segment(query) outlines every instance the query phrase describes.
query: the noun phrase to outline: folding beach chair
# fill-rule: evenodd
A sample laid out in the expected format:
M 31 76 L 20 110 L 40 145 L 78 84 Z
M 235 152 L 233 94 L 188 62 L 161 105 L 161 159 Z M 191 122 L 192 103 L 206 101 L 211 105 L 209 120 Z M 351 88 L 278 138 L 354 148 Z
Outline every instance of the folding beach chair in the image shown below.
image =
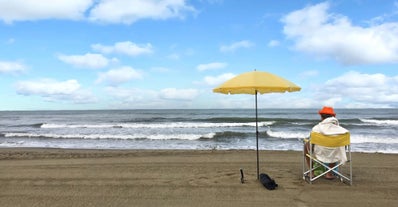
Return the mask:
M 350 143 L 350 133 L 348 132 L 344 134 L 338 135 L 325 135 L 315 132 L 311 132 L 310 139 L 304 139 L 303 158 L 303 179 L 312 184 L 312 182 L 323 176 L 327 173 L 331 172 L 341 180 L 339 181 L 352 185 L 352 161 Z M 324 163 L 315 157 L 313 150 L 313 145 L 318 145 L 326 147 L 345 147 L 345 152 L 347 155 L 347 161 L 348 162 L 344 163 L 340 161 L 336 163 L 334 167 L 329 167 L 328 163 Z M 308 141 L 310 144 L 307 154 L 305 148 Z M 306 159 L 309 159 L 309 168 L 308 165 Z M 322 171 L 318 174 L 314 173 L 318 171 Z M 321 170 L 323 167 L 324 171 Z

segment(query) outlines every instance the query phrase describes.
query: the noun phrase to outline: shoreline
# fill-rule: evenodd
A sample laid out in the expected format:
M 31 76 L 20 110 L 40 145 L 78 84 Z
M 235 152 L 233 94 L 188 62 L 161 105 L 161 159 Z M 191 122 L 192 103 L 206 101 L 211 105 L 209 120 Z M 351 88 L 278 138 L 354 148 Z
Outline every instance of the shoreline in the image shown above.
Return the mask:
M 71 153 L 79 153 L 79 152 L 87 154 L 94 153 L 94 152 L 99 153 L 104 153 L 112 155 L 123 154 L 128 154 L 136 152 L 218 152 L 216 151 L 225 152 L 232 152 L 236 151 L 249 152 L 256 152 L 256 149 L 195 149 L 138 149 L 116 148 L 111 149 L 107 148 L 56 148 L 34 147 L 0 147 L 0 160 L 5 157 L 3 152 L 33 152 L 35 155 L 39 152 L 45 152 L 45 151 L 54 153 L 59 152 L 57 153 L 62 153 L 66 152 Z M 370 154 L 393 155 L 398 155 L 398 153 L 390 152 L 380 152 L 358 151 L 350 151 L 354 154 Z M 260 149 L 259 152 L 285 152 L 302 153 L 302 150 L 290 150 L 292 149 L 284 150 L 276 150 Z
M 260 172 L 268 173 L 280 186 L 274 191 L 266 190 L 256 178 L 256 150 L 150 150 L 58 149 L 36 148 L 0 148 L 0 203 L 5 206 L 204 206 L 263 206 L 269 204 L 273 206 L 334 206 L 341 205 L 364 206 L 395 206 L 398 202 L 397 194 L 398 190 L 397 166 L 398 156 L 394 154 L 353 152 L 353 186 L 349 186 L 336 180 L 331 181 L 322 179 L 311 185 L 302 180 L 302 151 L 260 151 Z M 240 183 L 240 168 L 244 169 L 246 183 Z

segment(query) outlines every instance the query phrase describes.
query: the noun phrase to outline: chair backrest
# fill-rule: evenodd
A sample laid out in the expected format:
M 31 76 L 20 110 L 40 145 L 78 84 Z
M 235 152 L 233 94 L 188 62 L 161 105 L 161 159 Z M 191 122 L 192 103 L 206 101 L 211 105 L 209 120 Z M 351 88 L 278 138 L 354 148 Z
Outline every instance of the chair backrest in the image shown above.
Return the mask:
M 350 145 L 350 133 L 348 132 L 344 134 L 334 135 L 326 135 L 316 132 L 311 132 L 311 136 L 310 140 L 311 144 L 314 144 L 327 147 L 338 147 Z

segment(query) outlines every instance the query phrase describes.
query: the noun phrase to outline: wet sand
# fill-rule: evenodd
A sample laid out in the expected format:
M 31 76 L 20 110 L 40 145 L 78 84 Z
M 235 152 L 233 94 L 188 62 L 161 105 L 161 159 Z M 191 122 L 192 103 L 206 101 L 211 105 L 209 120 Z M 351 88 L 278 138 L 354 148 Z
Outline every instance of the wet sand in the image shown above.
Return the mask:
M 0 149 L 0 203 L 2 207 L 27 206 L 85 206 L 250 206 L 391 206 L 398 206 L 398 154 L 353 153 L 353 187 L 336 180 L 321 179 L 311 185 L 302 180 L 302 163 L 301 152 L 285 151 L 260 151 L 260 172 L 265 172 L 275 179 L 279 186 L 276 190 L 270 191 L 263 187 L 257 179 L 256 162 L 256 152 L 251 150 L 208 151 L 190 150 L 76 150 L 54 149 Z M 244 168 L 245 184 L 240 182 L 240 168 Z

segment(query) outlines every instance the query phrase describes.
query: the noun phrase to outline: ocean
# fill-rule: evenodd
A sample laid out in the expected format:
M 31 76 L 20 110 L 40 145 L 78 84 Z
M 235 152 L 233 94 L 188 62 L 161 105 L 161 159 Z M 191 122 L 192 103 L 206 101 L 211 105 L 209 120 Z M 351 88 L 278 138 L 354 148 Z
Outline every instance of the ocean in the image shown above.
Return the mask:
M 193 109 L 155 110 L 111 110 L 47 111 L 0 111 L 0 148 L 22 147 L 89 149 L 188 149 L 203 150 L 256 149 L 255 120 L 255 109 Z M 398 109 L 336 109 L 337 117 L 340 121 L 340 125 L 348 129 L 351 133 L 352 151 L 363 152 L 398 153 Z M 259 149 L 264 150 L 287 150 L 302 151 L 302 139 L 308 136 L 312 127 L 321 120 L 317 113 L 318 109 L 258 109 L 259 139 Z

